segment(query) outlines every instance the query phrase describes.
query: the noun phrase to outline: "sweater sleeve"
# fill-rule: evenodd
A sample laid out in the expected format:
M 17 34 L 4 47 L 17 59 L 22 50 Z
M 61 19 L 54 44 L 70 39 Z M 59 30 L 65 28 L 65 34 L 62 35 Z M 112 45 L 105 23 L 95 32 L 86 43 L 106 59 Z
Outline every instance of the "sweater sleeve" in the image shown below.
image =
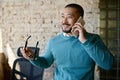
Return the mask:
M 112 69 L 111 68 L 113 64 L 113 56 L 104 44 L 102 40 L 99 35 L 93 35 L 89 38 L 88 39 L 85 43 L 82 44 L 84 48 L 92 59 L 102 68 L 106 70 Z
M 34 60 L 29 61 L 34 65 L 39 67 L 46 68 L 50 67 L 54 60 L 52 53 L 51 47 L 52 49 L 51 45 L 52 46 L 51 42 L 49 42 L 46 48 L 44 54 L 43 52 L 43 56 L 36 56 L 36 59 Z

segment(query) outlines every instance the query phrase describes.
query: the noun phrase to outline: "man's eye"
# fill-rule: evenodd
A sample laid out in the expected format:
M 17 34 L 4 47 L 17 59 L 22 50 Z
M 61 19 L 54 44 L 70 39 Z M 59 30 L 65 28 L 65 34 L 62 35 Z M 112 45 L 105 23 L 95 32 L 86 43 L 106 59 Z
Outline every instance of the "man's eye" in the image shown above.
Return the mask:
M 63 14 L 61 17 L 62 18 L 64 18 Z

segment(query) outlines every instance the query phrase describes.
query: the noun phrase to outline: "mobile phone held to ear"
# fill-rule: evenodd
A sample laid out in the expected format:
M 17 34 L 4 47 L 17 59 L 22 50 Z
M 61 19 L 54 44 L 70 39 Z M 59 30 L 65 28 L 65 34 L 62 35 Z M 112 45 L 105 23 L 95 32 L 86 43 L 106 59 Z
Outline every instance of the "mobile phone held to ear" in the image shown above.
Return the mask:
M 81 16 L 80 16 L 76 22 L 77 23 L 81 23 L 82 26 L 86 25 L 85 24 L 85 22 Z M 71 34 L 72 32 L 73 36 L 78 37 L 79 36 L 79 32 L 78 31 L 74 31 L 75 28 L 74 27 L 71 31 Z
M 81 23 L 82 26 L 86 25 L 85 24 L 85 22 L 81 16 L 80 16 L 76 22 L 77 23 Z

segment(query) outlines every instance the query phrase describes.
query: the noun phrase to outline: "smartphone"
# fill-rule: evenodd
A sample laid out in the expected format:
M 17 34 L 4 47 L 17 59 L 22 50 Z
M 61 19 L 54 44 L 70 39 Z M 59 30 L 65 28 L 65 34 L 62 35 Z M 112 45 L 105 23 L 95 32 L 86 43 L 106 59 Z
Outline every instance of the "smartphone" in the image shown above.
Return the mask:
M 85 24 L 85 22 L 81 16 L 80 16 L 76 22 L 77 23 L 81 23 L 82 26 L 86 25 Z M 75 33 L 73 28 L 71 31 L 71 34 L 72 32 L 73 36 L 78 37 L 79 36 L 79 32 L 77 30 Z
M 76 22 L 77 23 L 81 23 L 82 26 L 86 25 L 85 24 L 85 22 L 81 16 L 80 16 Z

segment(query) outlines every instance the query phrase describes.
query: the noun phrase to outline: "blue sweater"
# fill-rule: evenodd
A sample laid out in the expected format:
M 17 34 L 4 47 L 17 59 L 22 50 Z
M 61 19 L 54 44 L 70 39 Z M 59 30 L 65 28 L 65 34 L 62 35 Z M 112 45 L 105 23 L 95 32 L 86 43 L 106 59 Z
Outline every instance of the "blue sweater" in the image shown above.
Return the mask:
M 44 55 L 40 57 L 41 56 L 37 56 L 37 59 L 30 62 L 37 66 L 41 67 L 46 68 L 50 67 L 53 62 L 57 63 L 56 64 L 56 68 L 54 76 L 54 80 L 94 80 L 94 72 L 95 64 L 99 65 L 102 68 L 106 70 L 108 70 L 112 67 L 113 61 L 113 57 L 112 55 L 106 47 L 102 41 L 99 35 L 95 34 L 87 33 L 86 32 L 87 40 L 86 42 L 82 44 L 77 38 L 73 36 L 69 37 L 65 36 L 62 34 L 61 34 L 50 40 L 45 51 Z

